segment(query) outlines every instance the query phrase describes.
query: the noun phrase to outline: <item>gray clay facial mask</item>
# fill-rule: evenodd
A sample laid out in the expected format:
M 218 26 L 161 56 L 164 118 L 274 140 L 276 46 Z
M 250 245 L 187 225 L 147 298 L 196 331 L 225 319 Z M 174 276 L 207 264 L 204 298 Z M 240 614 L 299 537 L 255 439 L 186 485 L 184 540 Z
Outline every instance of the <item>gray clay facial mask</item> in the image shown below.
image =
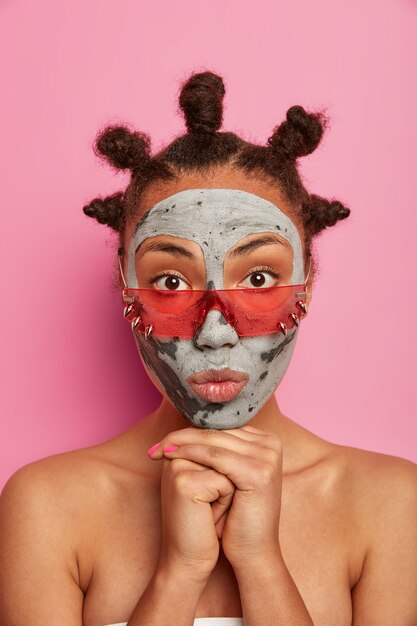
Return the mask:
M 174 405 L 193 425 L 202 428 L 228 429 L 242 426 L 252 419 L 269 398 L 281 381 L 288 367 L 295 345 L 298 329 L 294 326 L 285 337 L 281 332 L 251 337 L 239 337 L 233 327 L 228 324 L 220 311 L 214 309 L 209 311 L 192 339 L 184 339 L 150 336 L 147 340 L 140 333 L 134 333 L 136 343 L 143 361 L 156 377 Z M 242 238 L 255 233 L 277 233 L 288 241 L 294 251 L 291 284 L 304 284 L 304 267 L 301 241 L 296 226 L 276 205 L 256 195 L 237 189 L 207 188 L 181 191 L 159 202 L 144 215 L 137 225 L 129 245 L 127 263 L 127 287 L 138 288 L 135 259 L 139 246 L 149 237 L 168 235 L 196 242 L 201 248 L 205 260 L 207 289 L 224 289 L 224 260 L 226 255 Z M 195 373 L 210 370 L 221 370 L 227 368 L 247 375 L 249 380 L 237 396 L 226 402 L 207 402 L 195 392 L 187 379 Z

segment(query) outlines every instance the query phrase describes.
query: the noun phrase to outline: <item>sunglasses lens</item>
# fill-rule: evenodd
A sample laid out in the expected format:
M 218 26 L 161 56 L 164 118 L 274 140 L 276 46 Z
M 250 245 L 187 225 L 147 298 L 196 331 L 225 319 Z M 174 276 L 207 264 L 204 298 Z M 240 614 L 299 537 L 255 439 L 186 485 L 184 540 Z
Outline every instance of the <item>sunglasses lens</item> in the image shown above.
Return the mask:
M 290 315 L 299 313 L 296 303 L 304 289 L 303 285 L 268 287 L 266 288 L 215 290 L 185 290 L 125 289 L 123 293 L 129 302 L 133 302 L 133 310 L 128 319 L 135 315 L 140 317 L 144 325 L 153 325 L 153 335 L 186 338 L 193 337 L 197 329 L 203 322 L 208 311 L 212 309 L 220 310 L 228 322 L 233 325 L 239 336 L 252 336 L 279 332 L 279 323 L 283 322 L 290 328 L 294 325 Z
M 150 310 L 154 311 L 163 315 L 177 315 L 185 312 L 194 307 L 205 293 L 205 291 L 195 290 L 167 290 L 145 289 L 135 290 L 139 293 L 139 297 L 142 305 Z
M 285 304 L 293 292 L 293 286 L 279 286 L 279 287 L 251 289 L 245 289 L 227 290 L 227 295 L 231 302 L 242 311 L 245 311 L 248 315 L 253 314 L 277 311 Z

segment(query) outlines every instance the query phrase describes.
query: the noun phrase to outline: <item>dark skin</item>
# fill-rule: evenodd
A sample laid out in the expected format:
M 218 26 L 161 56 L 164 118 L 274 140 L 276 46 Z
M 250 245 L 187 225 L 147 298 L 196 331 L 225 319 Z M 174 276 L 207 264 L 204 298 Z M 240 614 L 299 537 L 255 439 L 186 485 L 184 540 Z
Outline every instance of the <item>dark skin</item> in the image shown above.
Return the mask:
M 272 480 L 275 490 L 259 487 L 257 504 L 267 525 L 256 529 L 259 518 L 246 518 L 245 525 L 230 527 L 229 538 L 239 535 L 240 549 L 234 552 L 231 540 L 226 543 L 210 573 L 196 582 L 185 576 L 172 588 L 166 567 L 156 602 L 166 591 L 172 612 L 186 611 L 187 596 L 195 597 L 195 616 L 240 616 L 244 613 L 249 626 L 268 623 L 266 615 L 271 598 L 285 592 L 281 605 L 288 604 L 288 618 L 276 623 L 313 623 L 317 626 L 364 626 L 369 624 L 411 626 L 417 622 L 417 524 L 417 467 L 405 460 L 333 444 L 314 435 L 282 414 L 274 394 L 246 426 L 233 432 L 208 431 L 192 428 L 165 396 L 157 410 L 123 434 L 99 445 L 50 457 L 24 467 L 11 478 L 0 500 L 0 558 L 3 566 L 0 587 L 0 620 L 7 626 L 58 624 L 65 626 L 101 626 L 131 619 L 159 565 L 162 536 L 161 479 L 174 459 L 181 459 L 200 474 L 206 467 L 223 479 L 228 473 L 232 490 L 238 489 L 247 469 L 259 468 L 266 458 L 275 467 Z M 204 187 L 240 188 L 272 201 L 296 221 L 295 216 L 278 189 L 228 168 L 205 175 L 184 176 L 178 181 L 151 186 L 143 199 L 141 211 L 181 189 Z M 178 444 L 178 451 L 148 458 L 146 451 L 159 440 L 163 445 Z M 205 515 L 210 504 L 203 501 L 200 513 L 206 524 L 212 523 L 219 535 L 226 531 L 227 517 L 215 527 L 215 519 Z M 181 534 L 184 525 L 172 515 L 169 523 Z M 259 538 L 259 557 L 248 558 Z M 133 220 L 126 231 L 126 247 L 135 224 Z M 275 523 L 279 523 L 279 537 L 268 533 Z M 294 606 L 300 621 L 290 621 Z M 248 513 L 249 509 L 242 506 L 236 513 Z M 187 569 L 178 565 L 178 577 Z M 325 400 L 325 383 L 319 393 Z M 256 531 L 244 546 L 252 528 Z M 267 588 L 269 601 L 262 597 Z

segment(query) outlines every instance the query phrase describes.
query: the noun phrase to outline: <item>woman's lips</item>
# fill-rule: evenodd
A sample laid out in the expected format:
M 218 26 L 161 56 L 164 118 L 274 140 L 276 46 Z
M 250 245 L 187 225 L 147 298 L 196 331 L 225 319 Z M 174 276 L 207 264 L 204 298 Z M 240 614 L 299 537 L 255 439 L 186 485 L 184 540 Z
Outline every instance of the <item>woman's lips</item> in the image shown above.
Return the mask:
M 221 370 L 207 370 L 196 373 L 190 376 L 187 380 L 194 392 L 200 397 L 208 402 L 219 403 L 227 402 L 237 397 L 249 380 L 248 374 L 226 368 Z
M 227 402 L 235 398 L 242 390 L 246 386 L 246 381 L 238 383 L 233 381 L 224 381 L 220 382 L 204 383 L 199 384 L 193 383 L 189 383 L 195 393 L 203 399 L 209 402 L 216 403 L 222 403 Z

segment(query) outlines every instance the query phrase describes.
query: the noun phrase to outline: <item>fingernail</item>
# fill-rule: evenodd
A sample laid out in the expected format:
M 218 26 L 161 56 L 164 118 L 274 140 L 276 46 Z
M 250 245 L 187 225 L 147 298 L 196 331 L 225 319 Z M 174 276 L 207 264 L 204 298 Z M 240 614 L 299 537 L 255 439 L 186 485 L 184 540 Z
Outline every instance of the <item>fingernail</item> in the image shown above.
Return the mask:
M 169 445 L 171 446 L 166 446 L 163 448 L 163 452 L 172 452 L 177 450 L 178 448 L 178 446 L 174 445 Z
M 148 456 L 152 456 L 153 453 L 159 448 L 160 444 L 160 442 L 158 442 L 150 448 L 147 452 Z

